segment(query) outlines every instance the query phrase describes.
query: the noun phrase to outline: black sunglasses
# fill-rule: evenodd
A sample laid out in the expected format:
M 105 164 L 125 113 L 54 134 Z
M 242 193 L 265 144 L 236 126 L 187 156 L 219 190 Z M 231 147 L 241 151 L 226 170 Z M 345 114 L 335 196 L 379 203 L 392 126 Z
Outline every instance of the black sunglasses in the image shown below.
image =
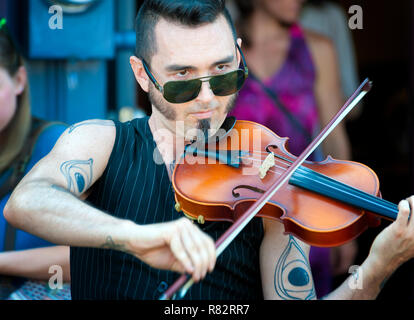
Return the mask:
M 202 83 L 208 81 L 211 89 L 216 96 L 227 96 L 235 93 L 239 91 L 243 85 L 248 75 L 248 69 L 246 66 L 245 58 L 240 48 L 236 43 L 236 46 L 240 53 L 242 59 L 243 69 L 239 69 L 222 75 L 208 76 L 189 80 L 175 81 L 170 81 L 161 86 L 156 80 L 150 71 L 146 62 L 142 60 L 145 71 L 155 86 L 163 95 L 166 100 L 171 103 L 183 103 L 188 102 L 196 98 L 201 91 Z

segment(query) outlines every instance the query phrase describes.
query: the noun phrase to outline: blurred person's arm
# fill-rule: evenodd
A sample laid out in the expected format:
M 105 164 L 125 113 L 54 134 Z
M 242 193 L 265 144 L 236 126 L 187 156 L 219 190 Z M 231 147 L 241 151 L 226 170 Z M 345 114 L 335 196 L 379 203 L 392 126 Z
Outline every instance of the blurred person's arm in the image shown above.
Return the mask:
M 339 73 L 338 63 L 335 50 L 331 41 L 327 38 L 311 32 L 307 32 L 306 36 L 311 52 L 315 67 L 316 76 L 314 89 L 318 107 L 321 128 L 324 128 L 340 109 L 344 103 Z M 347 160 L 351 158 L 348 136 L 347 136 L 344 122 L 341 122 L 326 139 L 323 145 L 323 150 L 325 155 L 330 155 L 337 159 Z
M 334 3 L 329 3 L 328 6 L 330 14 L 330 22 L 334 27 L 335 33 L 332 38 L 331 38 L 335 45 L 338 58 L 338 63 L 343 93 L 346 100 L 350 97 L 359 85 L 358 72 L 354 44 L 351 32 L 348 24 L 348 20 L 342 8 L 338 5 Z M 358 106 L 352 111 L 347 118 L 356 117 L 360 114 L 361 106 Z
M 65 246 L 53 246 L 51 247 L 37 248 L 18 251 L 9 251 L 0 253 L 0 275 L 21 277 L 38 280 L 49 280 L 54 273 L 49 273 L 50 267 L 56 265 L 62 268 L 63 282 L 69 282 L 70 278 L 69 247 Z
M 338 66 L 340 75 L 342 92 L 345 100 L 349 98 L 357 88 L 359 84 L 358 70 L 354 43 L 350 29 L 348 25 L 348 18 L 345 12 L 340 5 L 330 2 L 325 2 L 322 6 L 316 5 L 306 4 L 303 9 L 301 15 L 300 24 L 304 29 L 311 30 L 319 34 L 326 36 L 333 41 L 338 58 Z M 363 109 L 361 104 L 351 111 L 346 120 L 354 119 L 358 117 Z

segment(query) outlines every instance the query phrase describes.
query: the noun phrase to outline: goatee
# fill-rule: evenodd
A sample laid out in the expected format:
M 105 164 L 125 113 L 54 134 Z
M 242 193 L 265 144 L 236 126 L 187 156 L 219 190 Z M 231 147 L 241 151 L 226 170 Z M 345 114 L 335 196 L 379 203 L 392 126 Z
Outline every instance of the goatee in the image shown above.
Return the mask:
M 208 138 L 209 134 L 208 132 L 211 126 L 211 119 L 202 119 L 198 121 L 197 129 L 198 127 L 199 131 L 198 129 L 198 135 L 202 135 L 200 136 L 202 137 L 198 136 L 197 139 L 199 142 L 202 138 L 205 142 Z M 204 140 L 203 138 L 204 136 Z

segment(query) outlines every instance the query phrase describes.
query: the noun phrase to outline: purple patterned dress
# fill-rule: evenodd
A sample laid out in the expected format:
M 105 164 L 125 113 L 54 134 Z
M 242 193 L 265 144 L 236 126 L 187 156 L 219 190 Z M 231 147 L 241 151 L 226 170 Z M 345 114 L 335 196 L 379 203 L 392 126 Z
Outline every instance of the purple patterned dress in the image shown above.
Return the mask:
M 264 125 L 282 137 L 289 137 L 288 150 L 295 155 L 299 155 L 310 142 L 310 138 L 316 135 L 320 129 L 317 105 L 314 93 L 315 77 L 315 67 L 302 30 L 297 24 L 290 28 L 291 41 L 290 48 L 286 60 L 278 72 L 260 84 L 252 77 L 248 78 L 238 97 L 235 107 L 230 114 L 241 120 L 250 120 Z M 326 248 L 311 247 L 310 262 L 314 279 L 316 292 L 318 297 L 324 296 L 331 291 L 332 283 L 332 278 L 330 266 L 330 251 Z M 278 106 L 264 89 L 262 85 L 274 92 L 287 110 L 301 125 L 302 132 Z M 315 151 L 309 160 L 323 160 L 320 151 Z M 303 132 L 308 132 L 307 136 Z

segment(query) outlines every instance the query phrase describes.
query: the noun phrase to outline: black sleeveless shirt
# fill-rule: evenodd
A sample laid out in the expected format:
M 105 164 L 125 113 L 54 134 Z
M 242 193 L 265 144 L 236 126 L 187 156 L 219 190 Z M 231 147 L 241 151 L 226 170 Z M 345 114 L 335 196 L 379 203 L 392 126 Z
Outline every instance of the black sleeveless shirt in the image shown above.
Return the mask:
M 171 221 L 182 217 L 183 213 L 178 213 L 174 207 L 174 193 L 165 164 L 160 165 L 155 163 L 153 156 L 156 146 L 148 122 L 148 117 L 123 123 L 114 120 L 116 127 L 116 140 L 107 166 L 103 174 L 93 187 L 92 193 L 87 200 L 91 205 L 118 218 L 131 220 L 141 225 Z M 72 299 L 158 299 L 162 294 L 180 275 L 174 272 L 154 269 L 131 255 L 118 251 L 106 249 L 71 247 L 70 261 L 71 267 L 71 287 Z M 212 299 L 216 300 L 227 299 L 263 299 L 259 263 L 259 250 L 263 237 L 262 219 L 254 218 L 218 258 L 213 272 L 207 274 L 206 278 L 190 288 L 184 299 Z M 207 222 L 200 228 L 217 240 L 229 227 L 231 223 L 221 222 Z

